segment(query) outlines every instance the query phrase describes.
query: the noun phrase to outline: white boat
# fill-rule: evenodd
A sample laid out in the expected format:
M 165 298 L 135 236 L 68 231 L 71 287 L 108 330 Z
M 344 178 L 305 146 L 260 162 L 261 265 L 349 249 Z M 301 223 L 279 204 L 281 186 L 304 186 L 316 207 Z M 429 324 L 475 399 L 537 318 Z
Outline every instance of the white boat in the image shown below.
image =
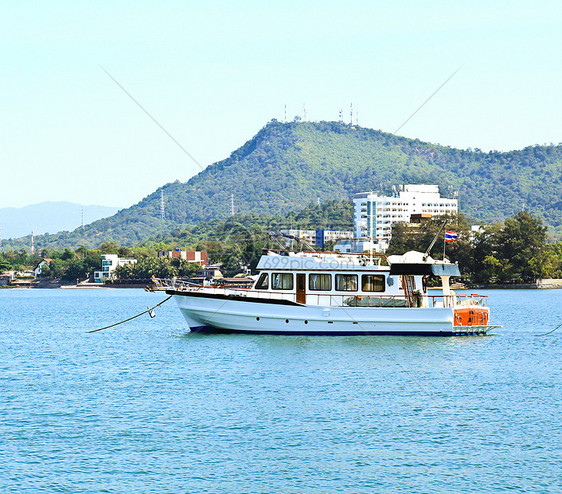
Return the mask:
M 230 332 L 272 334 L 326 335 L 415 335 L 440 336 L 484 334 L 493 326 L 489 325 L 489 309 L 486 305 L 486 296 L 473 294 L 461 296 L 454 293 L 449 286 L 449 277 L 460 276 L 459 266 L 448 261 L 434 260 L 425 254 L 412 251 L 401 256 L 375 257 L 335 253 L 264 251 L 257 266 L 259 277 L 250 289 L 205 286 L 199 287 L 177 285 L 165 291 L 174 297 L 191 330 L 195 332 Z M 442 295 L 429 295 L 425 281 L 431 276 L 440 276 L 442 285 Z

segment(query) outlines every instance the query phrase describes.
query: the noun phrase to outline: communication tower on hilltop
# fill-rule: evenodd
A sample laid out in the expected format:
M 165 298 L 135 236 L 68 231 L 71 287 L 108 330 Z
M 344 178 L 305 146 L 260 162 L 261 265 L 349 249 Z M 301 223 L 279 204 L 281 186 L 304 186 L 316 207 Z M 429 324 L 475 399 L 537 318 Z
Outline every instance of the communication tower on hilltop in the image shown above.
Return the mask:
M 351 102 L 350 107 L 350 124 L 353 125 L 353 106 Z
M 340 110 L 339 113 L 339 122 L 342 123 L 343 123 L 343 110 Z
M 81 212 L 81 227 L 83 231 L 84 229 L 84 207 L 82 207 Z
M 287 121 L 287 106 L 285 103 L 284 108 L 284 120 L 286 124 Z
M 235 195 L 231 194 L 231 216 L 234 216 L 234 196 Z
M 304 103 L 303 104 L 303 120 L 306 121 L 307 119 L 306 111 L 306 107 Z
M 161 190 L 160 205 L 161 220 L 164 221 L 165 217 L 165 206 L 163 190 Z

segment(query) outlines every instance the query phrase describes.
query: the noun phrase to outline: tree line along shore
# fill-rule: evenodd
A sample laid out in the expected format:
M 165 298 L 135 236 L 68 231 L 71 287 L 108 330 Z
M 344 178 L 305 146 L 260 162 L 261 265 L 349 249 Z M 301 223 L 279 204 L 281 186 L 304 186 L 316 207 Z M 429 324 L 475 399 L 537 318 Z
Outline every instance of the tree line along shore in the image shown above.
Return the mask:
M 217 220 L 177 229 L 130 247 L 120 245 L 114 241 L 107 241 L 92 249 L 83 246 L 58 250 L 45 248 L 33 254 L 24 250 L 8 250 L 0 253 L 0 272 L 29 273 L 44 259 L 50 259 L 49 264 L 43 266 L 40 278 L 45 286 L 49 285 L 48 281 L 59 280 L 65 285 L 91 280 L 94 270 L 100 269 L 102 254 L 112 254 L 135 258 L 138 262 L 116 268 L 113 286 L 119 282 L 127 286 L 148 281 L 153 276 L 160 278 L 189 278 L 195 276 L 199 266 L 180 258 L 158 257 L 158 252 L 180 249 L 204 251 L 208 253 L 210 263 L 219 264 L 225 276 L 232 276 L 243 271 L 254 271 L 263 248 L 271 247 L 268 232 L 290 224 L 293 228 L 344 226 L 352 219 L 351 205 L 345 201 L 330 201 L 321 211 L 316 207 L 308 207 L 298 213 L 283 216 L 250 214 L 246 215 L 234 215 L 225 220 Z M 440 235 L 430 254 L 435 259 L 443 258 L 444 246 L 446 258 L 460 265 L 462 277 L 456 281 L 471 286 L 522 286 L 535 285 L 537 280 L 562 278 L 562 242 L 549 241 L 547 230 L 541 219 L 522 211 L 504 221 L 482 225 L 474 232 L 464 214 L 458 214 L 435 217 L 421 224 L 398 223 L 394 225 L 388 255 L 403 253 L 410 250 L 425 251 L 440 230 Z M 444 245 L 442 237 L 446 229 L 457 232 L 457 239 Z M 327 243 L 322 250 L 333 250 L 333 244 Z

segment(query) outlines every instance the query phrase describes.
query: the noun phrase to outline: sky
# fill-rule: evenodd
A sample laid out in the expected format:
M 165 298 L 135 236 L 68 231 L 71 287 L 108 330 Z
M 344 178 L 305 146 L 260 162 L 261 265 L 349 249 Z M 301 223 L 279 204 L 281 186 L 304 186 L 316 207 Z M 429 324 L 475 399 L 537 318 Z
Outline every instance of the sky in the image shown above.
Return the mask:
M 531 145 L 562 142 L 562 63 L 562 3 L 558 1 L 361 1 L 173 1 L 4 1 L 0 18 L 0 41 L 1 183 L 0 207 L 19 207 L 44 201 L 64 201 L 127 208 L 166 183 L 187 180 L 209 164 L 226 158 L 273 118 L 291 120 L 296 116 L 310 120 L 338 120 L 340 109 L 349 123 L 351 103 L 359 125 L 393 133 L 455 70 L 460 69 L 397 134 L 454 147 L 507 151 Z M 197 164 L 170 138 L 170 134 L 196 160 Z M 150 114 L 151 118 L 130 98 L 132 97 Z

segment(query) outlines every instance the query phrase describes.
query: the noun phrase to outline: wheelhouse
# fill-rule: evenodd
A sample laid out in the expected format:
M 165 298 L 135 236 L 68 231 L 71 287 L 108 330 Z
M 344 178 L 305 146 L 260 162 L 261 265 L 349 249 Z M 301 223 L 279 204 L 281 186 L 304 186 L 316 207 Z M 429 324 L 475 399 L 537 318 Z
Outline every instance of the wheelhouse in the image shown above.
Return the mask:
M 274 294 L 283 298 L 292 299 L 299 303 L 316 305 L 393 306 L 425 307 L 438 305 L 446 307 L 455 303 L 454 295 L 449 288 L 449 277 L 460 276 L 458 265 L 442 261 L 435 261 L 419 252 L 410 252 L 402 256 L 381 256 L 373 257 L 334 253 L 302 253 L 268 251 L 260 259 L 257 268 L 260 273 L 252 289 L 255 292 Z M 438 301 L 428 296 L 427 281 L 430 276 L 439 276 L 442 282 L 443 294 Z

